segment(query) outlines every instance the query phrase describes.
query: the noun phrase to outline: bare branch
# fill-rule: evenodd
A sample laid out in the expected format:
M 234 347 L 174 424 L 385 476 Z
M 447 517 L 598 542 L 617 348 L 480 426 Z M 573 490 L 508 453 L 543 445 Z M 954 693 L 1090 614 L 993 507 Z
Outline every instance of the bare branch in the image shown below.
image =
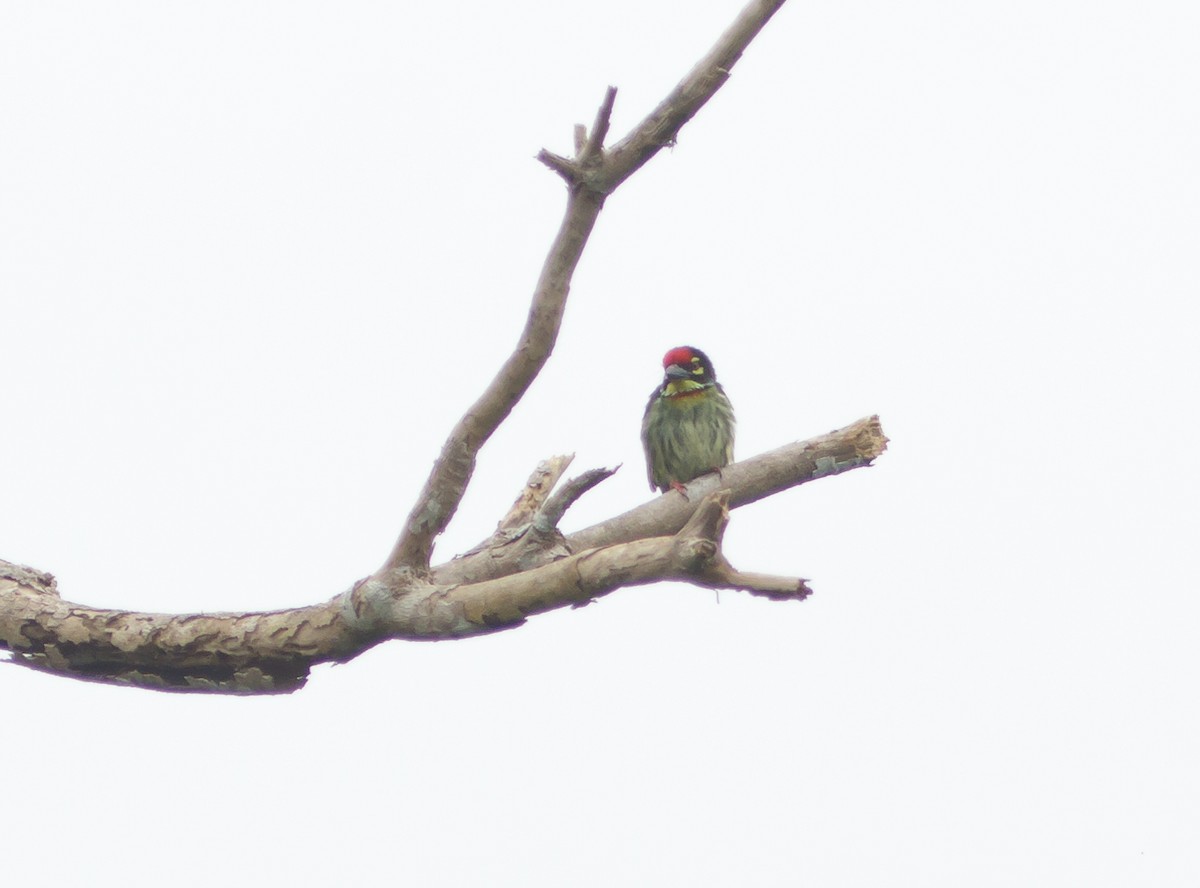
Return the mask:
M 597 113 L 592 129 L 582 150 L 578 152 L 577 160 L 582 167 L 600 161 L 602 155 L 604 143 L 608 133 L 617 91 L 616 87 L 611 86 L 607 88 L 605 96 Z
M 544 510 L 546 502 L 562 475 L 574 459 L 574 454 L 550 457 L 540 462 L 531 475 L 507 514 L 498 524 L 498 531 L 509 531 L 529 523 L 540 512 Z
M 674 143 L 680 130 L 720 88 L 728 78 L 732 69 L 750 43 L 772 17 L 784 4 L 785 0 L 751 0 L 713 47 L 661 103 L 627 136 L 608 151 L 605 164 L 608 190 L 613 190 L 663 148 Z
M 809 592 L 803 580 L 736 571 L 719 551 L 730 508 L 813 479 L 868 465 L 887 445 L 877 419 L 873 416 L 837 432 L 777 449 L 690 483 L 688 501 L 673 491 L 623 515 L 564 538 L 555 531 L 532 532 L 516 527 L 482 551 L 442 565 L 427 577 L 404 567 L 378 573 L 324 604 L 266 613 L 163 615 L 89 608 L 61 600 L 52 575 L 0 561 L 0 647 L 12 651 L 16 663 L 75 677 L 161 689 L 231 693 L 274 693 L 302 687 L 312 664 L 349 659 L 386 639 L 459 637 L 516 625 L 528 615 L 571 604 L 584 603 L 619 587 L 675 578 L 706 587 L 741 589 L 773 599 L 802 598 Z M 543 481 L 566 467 L 564 457 L 531 476 L 530 504 L 545 496 Z M 589 473 L 563 487 L 564 502 L 582 492 Z M 540 508 L 556 512 L 555 493 Z M 512 515 L 526 514 L 525 504 Z
M 708 573 L 720 553 L 720 537 L 728 517 L 726 492 L 706 497 L 689 523 L 675 535 L 654 537 L 585 551 L 520 574 L 474 584 L 451 587 L 439 601 L 462 618 L 448 630 L 444 624 L 439 630 L 457 637 L 521 625 L 528 616 L 569 605 L 581 605 L 621 588 L 674 579 L 710 586 Z
M 801 578 L 775 576 L 756 573 L 738 571 L 722 559 L 721 564 L 714 567 L 706 576 L 702 584 L 717 588 L 740 590 L 772 600 L 802 600 L 808 597 L 812 591 L 807 585 L 807 581 Z
M 674 140 L 679 130 L 721 87 L 739 56 L 785 0 L 753 0 L 705 57 L 660 105 L 610 153 L 602 152 L 616 91 L 610 86 L 577 163 L 543 151 L 538 158 L 571 182 L 566 216 L 548 256 L 535 292 L 528 322 L 516 348 L 487 389 L 452 430 L 424 486 L 384 567 L 385 571 L 404 566 L 423 572 L 429 567 L 434 541 L 452 519 L 473 473 L 477 453 L 515 406 L 548 359 L 556 340 L 572 274 L 604 202 L 604 198 L 666 144 Z
M 605 177 L 594 175 L 601 166 L 603 158 L 603 144 L 608 132 L 617 89 L 610 85 L 598 110 L 590 136 L 586 128 L 581 125 L 575 125 L 574 132 L 575 159 L 568 159 L 543 148 L 538 154 L 536 159 L 559 174 L 571 188 L 586 186 L 599 194 L 608 194 L 613 188 L 596 185 Z
M 628 512 L 568 536 L 567 541 L 574 548 L 588 548 L 660 533 L 670 533 L 683 526 L 695 509 L 693 503 L 719 488 L 731 490 L 731 506 L 736 508 L 798 485 L 868 465 L 885 451 L 887 442 L 877 416 L 872 416 L 825 435 L 794 443 L 723 468 L 720 473 L 702 476 L 686 485 L 688 500 L 672 491 Z
M 15 663 L 82 678 L 168 690 L 196 690 L 232 693 L 269 693 L 293 690 L 302 685 L 312 662 L 341 659 L 362 651 L 363 640 L 338 598 L 324 604 L 281 611 L 239 614 L 202 614 L 168 615 L 90 608 L 60 599 L 52 577 L 0 561 L 0 646 L 12 651 Z
M 671 491 L 611 519 L 568 535 L 564 540 L 567 551 L 576 552 L 615 543 L 677 533 L 686 523 L 706 495 L 720 488 L 729 490 L 733 509 L 801 484 L 869 465 L 886 450 L 887 441 L 877 416 L 861 419 L 840 430 L 787 445 L 723 468 L 720 475 L 705 475 L 687 484 L 688 500 Z M 538 564 L 554 553 L 536 556 L 523 550 L 518 560 L 516 551 L 497 558 L 495 552 L 464 556 L 439 565 L 432 572 L 437 583 L 471 583 L 493 578 Z
M 579 177 L 579 169 L 575 162 L 542 148 L 537 155 L 536 159 L 557 173 L 570 185 L 577 181 Z
M 548 533 L 556 528 L 563 515 L 583 494 L 616 473 L 621 466 L 611 468 L 599 468 L 590 470 L 577 477 L 571 479 L 558 490 L 553 495 L 539 511 L 534 519 L 534 526 L 539 532 Z
M 448 625 L 444 617 L 436 632 L 457 636 L 518 626 L 529 616 L 568 605 L 578 606 L 620 588 L 673 579 L 706 587 L 741 589 L 777 600 L 801 600 L 810 593 L 803 580 L 737 572 L 721 554 L 721 541 L 729 516 L 730 492 L 723 490 L 704 497 L 685 526 L 672 536 L 659 536 L 588 550 L 517 575 L 461 586 L 453 586 L 438 601 L 461 619 Z
M 408 517 L 403 530 L 383 569 L 388 570 L 406 566 L 422 572 L 428 568 L 434 540 L 445 528 L 456 511 L 472 475 L 478 451 L 513 409 L 550 355 L 558 335 L 571 277 L 604 201 L 595 194 L 577 191 L 570 193 L 565 217 L 551 248 L 538 282 L 527 322 L 516 348 L 484 392 L 454 427 Z
M 704 553 L 703 567 L 691 581 L 698 585 L 714 588 L 736 589 L 775 600 L 802 600 L 812 593 L 803 579 L 744 572 L 735 569 L 719 550 L 729 518 L 729 509 L 732 492 L 727 488 L 707 495 L 677 535 Z
M 574 458 L 574 454 L 551 457 L 539 463 L 508 512 L 491 535 L 459 557 L 466 557 L 487 551 L 493 557 L 506 545 L 520 541 L 545 506 L 547 499 L 563 474 Z M 549 546 L 549 540 L 542 540 L 539 549 L 546 550 Z

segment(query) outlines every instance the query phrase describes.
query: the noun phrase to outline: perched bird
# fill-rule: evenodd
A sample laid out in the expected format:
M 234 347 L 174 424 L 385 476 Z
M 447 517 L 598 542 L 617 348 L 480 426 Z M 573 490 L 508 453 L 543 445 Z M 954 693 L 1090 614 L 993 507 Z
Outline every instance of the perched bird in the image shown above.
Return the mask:
M 717 383 L 711 362 L 703 352 L 690 346 L 682 346 L 669 350 L 663 358 L 664 379 L 651 395 L 644 414 L 641 431 L 651 488 L 663 491 L 674 489 L 684 493 L 683 485 L 699 476 L 719 469 L 732 461 L 735 425 L 733 408 L 721 385 Z

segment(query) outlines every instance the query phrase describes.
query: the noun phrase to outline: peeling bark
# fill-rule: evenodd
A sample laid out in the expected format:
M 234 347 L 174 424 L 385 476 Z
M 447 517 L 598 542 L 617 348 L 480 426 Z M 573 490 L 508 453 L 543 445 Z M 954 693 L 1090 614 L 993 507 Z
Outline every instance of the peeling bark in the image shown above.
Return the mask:
M 23 665 L 82 678 L 166 689 L 267 692 L 289 691 L 303 684 L 312 661 L 340 659 L 360 651 L 362 641 L 336 599 L 326 604 L 272 612 L 169 615 L 89 608 L 60 599 L 53 576 L 0 560 L 0 643 Z

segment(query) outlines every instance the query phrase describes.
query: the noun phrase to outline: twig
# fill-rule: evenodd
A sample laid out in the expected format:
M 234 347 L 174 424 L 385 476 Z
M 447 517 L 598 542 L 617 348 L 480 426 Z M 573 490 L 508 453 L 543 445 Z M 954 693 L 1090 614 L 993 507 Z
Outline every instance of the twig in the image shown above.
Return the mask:
M 570 185 L 574 184 L 579 178 L 579 168 L 574 161 L 551 152 L 543 148 L 536 156 L 536 159 L 558 174 Z
M 620 465 L 612 468 L 601 468 L 593 469 L 571 479 L 555 492 L 538 512 L 533 521 L 535 527 L 539 532 L 548 533 L 554 530 L 565 513 L 583 494 L 619 471 Z
M 706 495 L 677 536 L 684 547 L 690 547 L 695 553 L 691 582 L 705 587 L 735 589 L 775 600 L 802 600 L 812 593 L 804 579 L 738 571 L 727 561 L 720 548 L 729 519 L 729 511 L 732 493 L 728 488 Z
M 610 127 L 610 122 L 617 92 L 616 87 L 609 86 L 606 91 L 605 96 L 597 113 L 592 129 L 584 147 L 578 154 L 578 161 L 581 166 L 586 166 L 592 163 L 597 163 L 601 160 L 604 143 Z
M 719 589 L 735 589 L 772 600 L 802 600 L 808 597 L 812 592 L 805 579 L 738 571 L 722 557 L 698 582 L 698 584 Z

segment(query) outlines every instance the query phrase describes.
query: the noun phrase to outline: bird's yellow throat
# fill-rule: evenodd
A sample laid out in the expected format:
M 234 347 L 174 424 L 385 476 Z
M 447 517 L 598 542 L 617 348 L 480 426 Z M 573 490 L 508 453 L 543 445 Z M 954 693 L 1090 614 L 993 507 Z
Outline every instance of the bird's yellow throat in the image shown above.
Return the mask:
M 675 397 L 700 392 L 709 386 L 692 380 L 683 379 L 681 380 L 672 380 L 668 382 L 663 393 L 667 397 Z

